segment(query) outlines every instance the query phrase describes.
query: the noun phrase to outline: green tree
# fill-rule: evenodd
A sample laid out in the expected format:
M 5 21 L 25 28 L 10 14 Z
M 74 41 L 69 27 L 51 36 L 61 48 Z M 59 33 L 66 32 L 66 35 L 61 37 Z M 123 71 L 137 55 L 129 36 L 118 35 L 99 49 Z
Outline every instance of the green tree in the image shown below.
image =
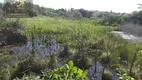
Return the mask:
M 82 17 L 91 18 L 93 13 L 90 11 L 85 10 L 83 9 L 79 9 L 79 11 L 82 15 Z
M 5 12 L 5 16 L 11 13 L 11 7 L 12 7 L 11 3 L 7 2 L 8 3 L 5 3 L 3 7 L 3 11 Z
M 74 11 L 73 16 L 73 17 L 77 19 L 81 19 L 82 18 L 82 14 L 78 11 Z

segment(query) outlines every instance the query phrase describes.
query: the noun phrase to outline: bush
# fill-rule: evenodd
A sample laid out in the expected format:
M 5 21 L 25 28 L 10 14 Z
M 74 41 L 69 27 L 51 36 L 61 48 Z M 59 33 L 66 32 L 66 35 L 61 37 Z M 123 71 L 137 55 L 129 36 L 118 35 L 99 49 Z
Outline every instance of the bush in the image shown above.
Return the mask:
M 104 72 L 103 76 L 103 80 L 112 80 L 112 75 L 113 77 L 112 73 L 108 72 Z
M 89 58 L 85 55 L 81 56 L 78 54 L 80 53 L 76 54 L 73 60 L 75 65 L 76 66 L 82 69 L 88 69 L 89 68 L 91 64 L 90 65 L 90 61 Z
M 59 57 L 63 58 L 68 57 L 70 56 L 69 47 L 68 45 L 65 45 L 63 50 L 62 50 L 60 54 L 59 52 Z
M 13 78 L 11 79 L 17 78 L 15 77 L 22 78 L 23 76 L 24 75 L 30 75 L 31 72 L 40 75 L 38 74 L 42 74 L 42 71 L 48 68 L 47 65 L 49 65 L 45 62 L 46 61 L 38 57 L 27 57 L 29 58 L 19 61 L 20 62 L 17 67 L 17 68 L 14 73 L 13 73 L 11 77 Z
M 20 79 L 19 78 L 13 79 L 16 80 L 43 80 L 45 79 L 40 79 L 40 76 L 33 75 L 27 76 L 26 75 L 24 76 Z
M 22 36 L 20 32 L 21 32 L 22 29 L 23 31 L 23 26 L 20 24 L 22 24 L 19 19 L 15 21 L 13 21 L 9 22 L 11 21 L 7 22 L 7 21 L 3 19 L 2 25 L 1 23 L 0 26 L 2 26 L 2 28 L 0 30 L 0 37 L 1 41 L 0 39 L 1 42 L 5 42 L 5 44 L 1 46 L 7 45 L 6 44 L 14 45 L 12 44 L 26 43 L 27 41 L 27 37 L 23 35 Z
M 114 70 L 117 68 L 120 68 L 120 64 L 112 64 L 114 65 L 110 65 L 110 68 Z
M 124 80 L 136 80 L 132 77 L 130 75 L 129 77 L 126 73 L 122 75 L 123 79 Z
M 9 65 L 5 65 L 1 67 L 0 70 L 0 80 L 9 80 L 11 75 L 10 74 L 10 69 L 9 71 L 10 67 Z
M 22 35 L 19 33 L 12 33 L 14 32 L 10 33 L 7 35 L 6 41 L 7 39 L 7 44 L 11 44 L 9 45 L 13 44 L 26 43 L 27 41 L 27 37 Z
M 86 70 L 84 71 L 75 66 L 74 65 L 73 61 L 69 61 L 68 64 L 66 64 L 59 68 L 53 69 L 55 70 L 50 70 L 46 72 L 42 75 L 42 79 L 43 78 L 46 80 L 88 80 L 87 73 L 88 75 L 88 70 Z

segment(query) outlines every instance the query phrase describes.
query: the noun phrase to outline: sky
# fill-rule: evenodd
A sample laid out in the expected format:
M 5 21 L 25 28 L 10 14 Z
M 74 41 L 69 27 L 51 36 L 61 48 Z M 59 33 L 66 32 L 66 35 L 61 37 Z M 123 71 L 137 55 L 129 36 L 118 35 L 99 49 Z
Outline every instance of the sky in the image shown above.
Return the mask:
M 84 8 L 82 9 L 91 10 L 105 11 L 109 11 L 113 10 L 111 11 L 116 12 L 124 13 L 122 12 L 129 13 L 130 13 L 134 11 L 138 11 L 139 10 L 138 7 L 140 6 L 136 5 L 140 3 L 142 4 L 142 0 L 33 0 L 34 5 L 35 4 L 39 4 L 38 5 L 50 8 L 57 9 L 61 8 L 68 9 L 72 8 L 77 9 Z M 0 2 L 2 1 L 4 0 L 0 0 Z
M 130 12 L 138 10 L 138 5 L 136 4 L 142 3 L 142 0 L 33 0 L 34 4 L 39 4 L 41 6 L 48 7 L 56 9 L 60 8 L 64 8 L 68 9 L 72 8 L 79 9 L 81 8 L 89 10 L 93 10 L 106 11 L 110 11 L 112 10 L 114 12 L 119 12 L 124 13 L 122 12 L 128 13 L 132 13 Z

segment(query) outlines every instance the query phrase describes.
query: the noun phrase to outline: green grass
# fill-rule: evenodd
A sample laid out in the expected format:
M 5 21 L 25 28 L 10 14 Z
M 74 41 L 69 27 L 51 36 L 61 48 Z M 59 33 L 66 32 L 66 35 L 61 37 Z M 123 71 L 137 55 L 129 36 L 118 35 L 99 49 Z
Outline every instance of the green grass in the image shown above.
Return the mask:
M 79 36 L 78 33 L 80 33 L 80 35 L 85 35 L 90 39 L 94 37 L 99 36 L 98 38 L 101 38 L 106 36 L 106 32 L 108 32 L 108 31 L 113 29 L 113 27 L 109 26 L 102 26 L 94 24 L 94 20 L 90 19 L 84 19 L 78 20 L 68 19 L 56 17 L 55 18 L 47 17 L 36 17 L 32 18 L 21 18 L 20 20 L 20 24 L 24 25 L 25 30 L 26 31 L 22 33 L 30 37 L 30 35 L 29 35 L 32 30 L 32 29 L 35 25 L 36 29 L 41 28 L 42 28 L 43 36 L 45 33 L 49 33 L 51 32 L 56 33 L 60 33 L 58 32 L 65 34 L 63 35 L 59 35 L 59 39 L 67 39 L 64 41 L 68 41 L 72 38 L 71 37 L 75 36 Z M 16 19 L 14 18 L 10 19 L 7 20 L 11 21 L 15 21 L 14 20 L 16 21 Z

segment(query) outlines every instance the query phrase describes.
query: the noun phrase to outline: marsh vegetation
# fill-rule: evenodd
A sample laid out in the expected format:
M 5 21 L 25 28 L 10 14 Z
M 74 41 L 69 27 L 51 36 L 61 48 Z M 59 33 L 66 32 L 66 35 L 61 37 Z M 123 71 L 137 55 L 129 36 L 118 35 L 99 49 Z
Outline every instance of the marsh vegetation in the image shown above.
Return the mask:
M 60 80 L 119 80 L 121 77 L 124 80 L 142 80 L 142 47 L 141 42 L 135 42 L 127 40 L 120 36 L 110 33 L 115 30 L 120 30 L 127 33 L 131 33 L 133 35 L 141 36 L 140 28 L 142 24 L 137 20 L 142 20 L 142 18 L 136 18 L 140 15 L 141 11 L 132 13 L 136 15 L 125 14 L 110 12 L 89 11 L 82 9 L 76 10 L 72 9 L 68 11 L 63 9 L 56 10 L 42 7 L 37 6 L 39 5 L 33 5 L 37 8 L 42 9 L 42 11 L 35 10 L 34 15 L 30 18 L 8 18 L 5 16 L 0 18 L 0 80 Z M 135 22 L 130 25 L 136 25 L 132 27 L 127 24 L 130 22 Z

